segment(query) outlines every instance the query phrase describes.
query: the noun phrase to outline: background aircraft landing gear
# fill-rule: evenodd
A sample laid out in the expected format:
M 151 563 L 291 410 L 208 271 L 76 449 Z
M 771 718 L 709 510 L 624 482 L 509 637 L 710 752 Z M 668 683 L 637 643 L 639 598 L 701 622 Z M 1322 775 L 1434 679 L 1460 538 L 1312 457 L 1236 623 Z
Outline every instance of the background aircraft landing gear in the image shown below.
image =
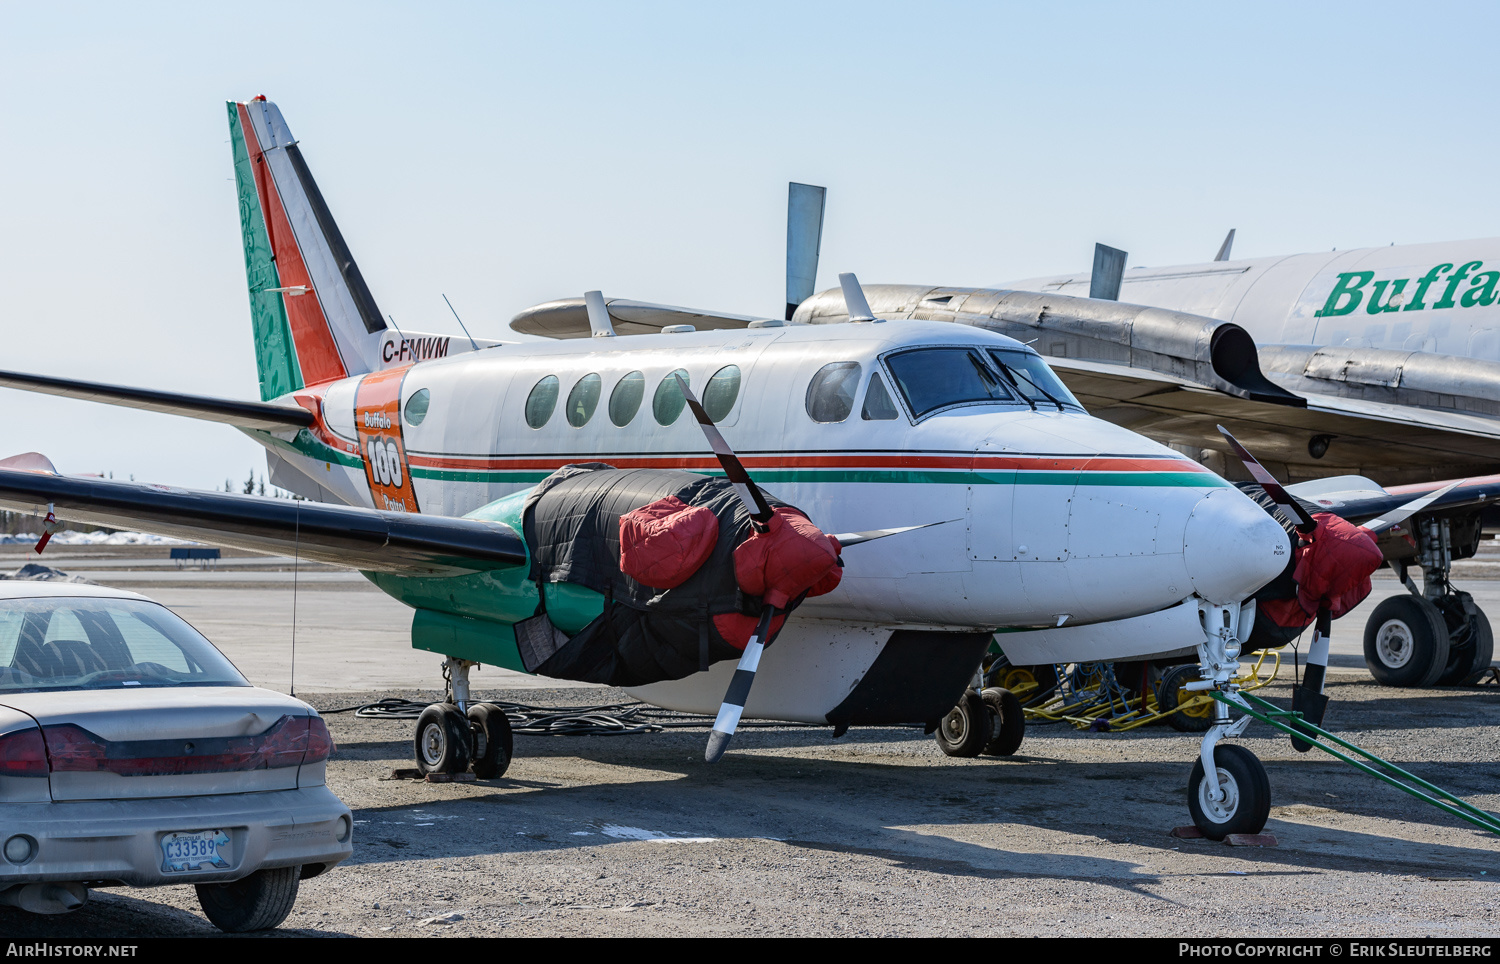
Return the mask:
M 1392 560 L 1391 565 L 1412 595 L 1388 598 L 1376 608 L 1365 628 L 1365 659 L 1372 676 L 1383 685 L 1405 687 L 1462 684 L 1485 673 L 1493 658 L 1493 635 L 1488 619 L 1469 594 L 1454 589 L 1449 581 L 1453 558 L 1473 555 L 1478 535 L 1478 516 L 1471 519 L 1423 518 L 1412 528 L 1419 545 L 1418 565 L 1422 568 L 1423 584 L 1420 590 L 1410 575 L 1406 560 Z
M 479 779 L 494 779 L 505 772 L 513 755 L 513 734 L 506 714 L 499 705 L 470 702 L 468 673 L 474 662 L 450 657 L 444 663 L 444 677 L 448 684 L 448 701 L 427 706 L 418 719 L 414 736 L 414 752 L 418 771 L 423 774 L 455 775 L 472 769 Z

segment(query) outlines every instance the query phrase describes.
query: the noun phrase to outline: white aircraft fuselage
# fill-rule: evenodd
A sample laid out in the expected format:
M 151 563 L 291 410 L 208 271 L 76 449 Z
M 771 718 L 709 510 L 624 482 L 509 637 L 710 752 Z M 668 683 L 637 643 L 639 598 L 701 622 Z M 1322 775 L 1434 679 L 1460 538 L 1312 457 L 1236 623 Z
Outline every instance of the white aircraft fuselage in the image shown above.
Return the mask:
M 1239 324 L 1261 344 L 1318 345 L 1422 351 L 1500 362 L 1500 237 L 1474 240 L 1391 246 L 1162 267 L 1138 267 L 1125 270 L 1118 301 L 1198 314 Z M 1006 282 L 995 287 L 1088 296 L 1089 272 Z
M 562 465 L 584 462 L 720 473 L 691 414 L 679 410 L 663 425 L 655 406 L 658 389 L 678 370 L 717 412 L 718 425 L 760 486 L 803 510 L 825 532 L 943 523 L 848 549 L 840 588 L 803 604 L 783 635 L 812 643 L 858 626 L 972 631 L 1102 623 L 1172 609 L 1195 595 L 1218 605 L 1245 598 L 1283 569 L 1288 545 L 1280 526 L 1227 482 L 1166 447 L 1088 415 L 1074 404 L 1028 403 L 1018 398 L 952 404 L 918 417 L 889 366 L 904 351 L 944 348 L 1036 354 L 1006 336 L 943 324 L 907 322 L 663 334 L 502 346 L 308 387 L 289 398 L 318 414 L 315 426 L 296 435 L 251 432 L 271 450 L 275 484 L 316 495 L 308 481 L 349 504 L 506 521 L 524 491 Z M 383 589 L 426 608 L 444 606 L 455 615 L 511 622 L 528 614 L 503 594 L 455 594 L 450 602 L 405 597 L 402 578 L 371 576 Z M 807 407 L 811 383 L 829 365 L 854 366 L 845 402 L 816 422 Z M 784 641 L 766 654 L 768 675 L 755 695 L 775 695 L 775 663 L 797 647 Z M 881 380 L 892 406 L 869 418 L 872 375 Z M 714 392 L 715 374 L 734 374 L 733 397 Z M 552 403 L 540 406 L 534 393 L 550 378 Z M 703 699 L 716 706 L 724 687 L 709 683 Z M 424 393 L 426 407 L 414 424 L 412 400 Z M 635 406 L 611 404 L 619 392 L 639 399 Z M 1142 654 L 1100 650 L 1100 659 Z M 771 715 L 817 718 L 784 709 Z

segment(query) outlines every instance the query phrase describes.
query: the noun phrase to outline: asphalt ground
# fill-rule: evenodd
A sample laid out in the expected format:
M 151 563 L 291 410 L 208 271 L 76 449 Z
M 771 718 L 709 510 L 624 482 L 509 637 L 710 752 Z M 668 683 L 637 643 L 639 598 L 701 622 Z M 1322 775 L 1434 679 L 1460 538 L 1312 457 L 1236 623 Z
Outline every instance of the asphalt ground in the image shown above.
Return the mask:
M 355 857 L 303 886 L 297 908 L 276 934 L 310 936 L 546 936 L 891 935 L 1500 937 L 1500 840 L 1317 752 L 1303 755 L 1260 723 L 1239 740 L 1265 763 L 1272 787 L 1271 848 L 1247 848 L 1171 837 L 1172 828 L 1190 823 L 1184 790 L 1199 740 L 1161 725 L 1119 735 L 1033 725 L 1016 757 L 960 760 L 943 756 L 930 736 L 901 728 L 859 728 L 834 741 L 828 729 L 773 728 L 742 731 L 720 764 L 702 763 L 707 728 L 615 737 L 517 737 L 516 758 L 502 779 L 445 785 L 388 778 L 410 764 L 412 724 L 329 712 L 385 695 L 435 699 L 440 682 L 437 657 L 408 649 L 406 609 L 350 580 L 297 593 L 297 692 L 324 711 L 339 747 L 328 768 L 331 788 L 356 812 Z M 1500 687 L 1398 691 L 1374 686 L 1359 655 L 1363 613 L 1336 623 L 1328 725 L 1338 733 L 1490 811 L 1500 807 Z M 275 583 L 231 589 L 215 577 L 146 589 L 139 570 L 99 566 L 175 608 L 217 642 L 254 681 L 286 692 L 289 685 L 292 589 Z M 50 919 L 0 907 L 0 933 L 16 938 L 213 935 L 189 887 L 99 890 L 85 909 Z M 600 688 L 515 687 L 516 676 L 486 669 L 474 677 L 479 696 L 545 705 L 612 702 L 624 694 Z M 1470 577 L 1462 586 L 1500 614 L 1500 582 Z M 1291 690 L 1286 674 L 1262 693 L 1285 703 Z M 1370 609 L 1395 586 L 1388 580 L 1364 606 Z

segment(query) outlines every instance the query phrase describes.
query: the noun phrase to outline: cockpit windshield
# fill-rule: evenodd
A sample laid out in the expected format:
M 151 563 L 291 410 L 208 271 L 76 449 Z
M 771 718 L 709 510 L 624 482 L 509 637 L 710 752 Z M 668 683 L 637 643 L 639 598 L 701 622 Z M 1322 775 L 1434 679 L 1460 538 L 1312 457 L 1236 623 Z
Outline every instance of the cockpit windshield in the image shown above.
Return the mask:
M 1027 401 L 1035 406 L 1054 406 L 1059 410 L 1068 408 L 1083 412 L 1083 407 L 1071 394 L 1052 369 L 1037 355 L 1026 351 L 1011 349 L 989 349 L 990 356 L 1001 368 L 1002 372 Z
M 886 361 L 899 389 L 917 418 L 938 409 L 958 404 L 1004 401 L 1017 402 L 1016 396 L 1002 381 L 999 375 L 984 359 L 979 350 L 967 348 L 920 348 L 888 355 Z

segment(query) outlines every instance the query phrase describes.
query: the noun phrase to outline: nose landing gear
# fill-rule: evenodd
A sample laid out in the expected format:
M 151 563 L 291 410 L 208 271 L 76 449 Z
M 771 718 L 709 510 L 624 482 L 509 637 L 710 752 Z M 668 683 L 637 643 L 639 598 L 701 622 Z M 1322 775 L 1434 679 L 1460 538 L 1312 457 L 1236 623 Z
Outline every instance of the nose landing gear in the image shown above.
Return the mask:
M 500 707 L 490 704 L 470 702 L 468 674 L 473 662 L 451 657 L 444 662 L 444 676 L 448 683 L 449 701 L 428 705 L 417 721 L 413 742 L 417 768 L 421 774 L 453 775 L 466 772 L 472 767 L 475 776 L 481 779 L 492 779 L 503 775 L 513 755 L 513 737 L 508 718 Z

